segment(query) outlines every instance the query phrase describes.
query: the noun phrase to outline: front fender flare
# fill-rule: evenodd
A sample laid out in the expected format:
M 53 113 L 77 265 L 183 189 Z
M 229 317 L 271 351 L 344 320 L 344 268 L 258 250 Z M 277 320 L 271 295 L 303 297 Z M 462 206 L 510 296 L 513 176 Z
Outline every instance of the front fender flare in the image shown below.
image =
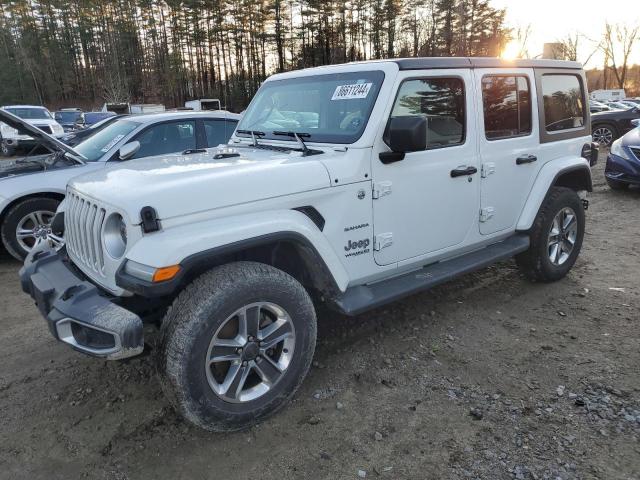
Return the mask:
M 576 171 L 583 171 L 588 175 L 589 181 L 583 190 L 591 190 L 591 173 L 589 162 L 581 157 L 564 157 L 549 162 L 543 165 L 536 178 L 516 226 L 516 230 L 521 231 L 526 231 L 530 229 L 541 206 L 550 188 L 555 185 L 560 177 L 568 173 Z
M 279 241 L 288 241 L 303 247 L 328 274 L 336 288 L 341 291 L 345 291 L 349 281 L 348 274 L 327 239 L 313 222 L 303 213 L 293 210 L 282 210 L 218 218 L 193 224 L 181 225 L 145 235 L 137 242 L 126 255 L 127 259 L 156 268 L 180 264 L 186 272 L 192 267 L 231 254 L 247 249 Z M 135 293 L 147 294 L 139 288 L 140 283 L 137 279 L 134 286 L 124 274 L 121 266 L 118 277 L 118 285 Z M 154 288 L 155 295 L 169 293 L 171 285 L 166 288 Z M 147 286 L 159 287 L 163 284 L 149 285 Z

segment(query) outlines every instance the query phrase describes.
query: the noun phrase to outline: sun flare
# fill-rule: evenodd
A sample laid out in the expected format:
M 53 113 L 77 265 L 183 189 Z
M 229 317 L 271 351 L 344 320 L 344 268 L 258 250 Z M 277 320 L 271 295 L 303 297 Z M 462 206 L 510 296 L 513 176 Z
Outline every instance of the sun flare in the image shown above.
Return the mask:
M 512 39 L 504 48 L 500 54 L 500 58 L 507 59 L 514 59 L 518 58 L 521 52 L 520 46 L 518 42 Z

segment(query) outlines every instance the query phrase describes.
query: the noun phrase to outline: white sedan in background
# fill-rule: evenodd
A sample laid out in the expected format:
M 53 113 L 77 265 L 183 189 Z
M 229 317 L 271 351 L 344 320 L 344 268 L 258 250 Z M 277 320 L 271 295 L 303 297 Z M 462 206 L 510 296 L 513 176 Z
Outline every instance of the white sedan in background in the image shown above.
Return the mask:
M 53 153 L 12 160 L 0 161 L 0 232 L 4 248 L 17 259 L 22 260 L 41 237 L 45 238 L 51 231 L 50 223 L 59 203 L 63 200 L 68 180 L 77 175 L 132 159 L 174 153 L 188 154 L 226 143 L 235 129 L 240 116 L 226 111 L 188 112 L 170 112 L 126 117 L 116 121 L 72 148 L 66 145 L 50 134 L 5 110 L 0 109 L 0 122 L 50 149 Z

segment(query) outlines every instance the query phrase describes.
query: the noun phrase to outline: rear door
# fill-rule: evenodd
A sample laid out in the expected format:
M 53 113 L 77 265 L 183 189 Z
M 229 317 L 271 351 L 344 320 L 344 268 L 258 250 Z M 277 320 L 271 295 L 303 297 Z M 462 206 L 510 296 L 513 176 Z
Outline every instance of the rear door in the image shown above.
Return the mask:
M 475 69 L 475 83 L 478 93 L 479 150 L 482 164 L 481 169 L 480 233 L 485 235 L 509 230 L 514 228 L 539 169 L 544 162 L 540 157 L 537 103 L 534 73 L 533 69 Z

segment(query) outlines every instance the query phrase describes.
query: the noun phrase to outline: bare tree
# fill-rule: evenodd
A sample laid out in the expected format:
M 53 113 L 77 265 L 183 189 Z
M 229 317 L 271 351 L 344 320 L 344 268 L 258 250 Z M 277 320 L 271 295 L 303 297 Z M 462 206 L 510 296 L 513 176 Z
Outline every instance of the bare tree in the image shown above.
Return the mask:
M 628 62 L 633 47 L 640 34 L 640 26 L 637 25 L 632 27 L 626 25 L 622 26 L 618 25 L 613 26 L 607 22 L 605 25 L 605 30 L 603 40 L 600 45 L 600 48 L 611 63 L 611 68 L 614 74 L 619 88 L 624 89 L 626 78 L 629 66 Z M 605 68 L 607 67 L 607 63 L 605 63 Z
M 530 58 L 528 47 L 529 36 L 531 35 L 532 27 L 530 23 L 525 26 L 517 28 L 514 33 L 514 39 L 519 46 L 519 51 L 516 58 Z

